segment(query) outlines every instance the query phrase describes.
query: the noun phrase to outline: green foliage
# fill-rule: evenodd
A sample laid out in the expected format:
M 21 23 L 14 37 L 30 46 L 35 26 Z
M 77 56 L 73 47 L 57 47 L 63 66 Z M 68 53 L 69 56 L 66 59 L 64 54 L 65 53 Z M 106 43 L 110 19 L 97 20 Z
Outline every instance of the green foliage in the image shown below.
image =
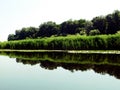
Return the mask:
M 118 10 L 114 11 L 112 14 L 108 14 L 106 17 L 107 24 L 106 33 L 109 34 L 115 34 L 119 29 L 120 31 L 120 11 L 116 11 Z
M 120 50 L 120 35 L 118 34 L 114 35 L 104 35 L 88 36 L 74 35 L 62 36 L 45 38 L 35 39 L 18 40 L 15 41 L 3 42 L 0 43 L 0 48 L 3 49 L 26 49 L 24 50 L 30 49 L 39 50 L 37 49 L 42 50 L 40 49 L 49 50 Z
M 107 25 L 106 18 L 103 16 L 98 16 L 100 17 L 96 17 L 92 19 L 94 29 L 98 29 L 99 30 L 101 34 L 105 34 L 106 33 L 105 29 L 106 31 Z
M 44 23 L 39 26 L 39 31 L 37 33 L 37 37 L 50 37 L 50 36 L 58 34 L 59 30 L 59 26 L 55 24 L 57 23 L 53 22 L 49 21 L 49 22 Z
M 75 21 L 69 20 L 64 22 L 60 24 L 61 28 L 61 33 L 64 34 L 74 34 L 79 33 L 78 27 L 79 28 L 85 28 L 86 20 L 82 19 L 78 20 L 73 20 Z
M 87 21 L 85 27 L 87 36 L 88 35 L 89 35 L 90 30 L 94 29 L 93 28 L 93 23 L 91 21 Z
M 22 28 L 21 30 L 17 30 L 15 31 L 15 35 L 13 34 L 9 34 L 8 39 L 8 41 L 15 40 L 19 40 L 29 38 L 35 38 L 36 36 L 37 31 L 38 33 L 38 28 L 33 27 L 29 27 L 27 28 Z
M 73 45 L 75 43 L 73 42 L 79 41 L 75 39 L 75 41 L 71 39 L 72 41 L 69 40 L 68 37 L 60 39 L 61 41 L 57 41 L 56 43 L 56 40 L 49 38 L 51 39 L 46 39 L 50 41 L 48 42 L 45 40 L 44 39 L 45 37 L 58 36 L 63 35 L 61 36 L 66 36 L 70 34 L 73 35 L 75 35 L 79 33 L 81 35 L 90 35 L 107 34 L 113 34 L 118 33 L 116 32 L 120 30 L 120 11 L 116 10 L 111 14 L 109 14 L 105 16 L 98 16 L 94 18 L 90 21 L 84 19 L 76 20 L 69 20 L 65 21 L 60 24 L 56 24 L 56 23 L 51 21 L 47 22 L 44 23 L 39 26 L 39 28 L 32 27 L 24 28 L 20 29 L 22 30 L 17 30 L 16 29 L 15 34 L 10 34 L 8 37 L 8 41 L 17 40 L 29 39 L 36 38 L 44 38 L 39 41 L 38 39 L 37 42 L 38 40 L 41 44 L 41 40 L 46 41 L 45 46 L 44 48 L 46 49 L 46 47 L 51 46 L 53 46 L 49 48 L 54 49 L 52 48 L 56 46 L 55 44 L 60 43 L 63 50 L 64 49 L 68 49 L 69 45 L 66 44 L 71 43 L 72 47 L 73 46 L 72 49 L 77 48 Z M 89 37 L 84 37 L 83 41 L 88 42 L 90 42 L 85 39 Z M 40 44 L 43 48 L 44 45 Z M 51 44 L 51 40 L 52 42 L 54 44 Z M 62 40 L 65 42 L 61 42 Z M 79 47 L 79 49 L 83 49 L 81 48 Z M 6 46 L 9 47 L 9 46 L 10 45 Z M 82 39 L 83 37 L 80 38 Z M 81 41 L 83 40 L 79 40 Z M 30 40 L 29 42 L 31 42 Z M 60 47 L 59 45 L 58 47 Z M 67 40 L 69 41 L 66 41 Z
M 120 31 L 120 11 L 117 10 L 115 11 L 111 14 L 109 14 L 105 16 L 100 16 L 93 18 L 93 21 L 92 19 L 94 29 L 98 29 L 99 30 L 101 34 L 115 34 L 119 29 Z
M 99 35 L 100 33 L 100 31 L 96 29 L 97 30 L 91 30 L 89 33 L 89 35 Z
M 117 32 L 116 34 L 120 34 L 120 30 L 118 31 Z
M 15 35 L 13 34 L 9 34 L 8 37 L 8 41 L 13 40 L 15 40 Z
M 81 35 L 86 35 L 86 31 L 85 28 L 77 28 L 76 31 L 78 33 Z

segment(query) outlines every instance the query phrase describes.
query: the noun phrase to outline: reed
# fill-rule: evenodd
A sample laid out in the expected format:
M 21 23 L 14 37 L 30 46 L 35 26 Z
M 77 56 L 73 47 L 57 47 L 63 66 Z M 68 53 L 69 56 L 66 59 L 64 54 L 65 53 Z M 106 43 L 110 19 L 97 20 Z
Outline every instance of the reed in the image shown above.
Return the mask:
M 120 34 L 117 34 L 113 35 L 104 35 L 88 36 L 72 35 L 64 36 L 52 37 L 46 38 L 48 37 L 36 39 L 32 39 L 18 40 L 14 41 L 0 42 L 0 49 L 17 49 L 34 50 L 39 50 L 37 49 L 42 50 L 120 50 Z

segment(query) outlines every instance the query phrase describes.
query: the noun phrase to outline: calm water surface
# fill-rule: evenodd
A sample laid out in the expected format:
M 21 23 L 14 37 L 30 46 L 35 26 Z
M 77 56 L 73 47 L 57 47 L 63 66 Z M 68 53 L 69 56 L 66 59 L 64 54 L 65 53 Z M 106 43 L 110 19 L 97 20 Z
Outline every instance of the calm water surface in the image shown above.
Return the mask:
M 86 70 L 72 69 L 74 70 L 64 69 L 67 68 L 69 65 L 69 68 L 72 64 L 65 65 L 56 63 L 58 64 L 57 65 L 56 69 L 55 66 L 53 70 L 52 65 L 56 65 L 57 64 L 50 63 L 49 61 L 49 65 L 44 62 L 39 63 L 31 62 L 34 64 L 27 64 L 27 61 L 25 62 L 17 58 L 10 58 L 7 56 L 0 55 L 0 90 L 120 90 L 120 85 L 119 72 L 117 74 L 117 79 L 114 75 L 110 75 L 110 73 L 96 73 L 95 69 L 88 68 Z M 111 67 L 111 70 L 116 67 L 112 66 L 114 67 Z M 94 67 L 98 67 L 102 68 L 99 66 L 94 66 Z M 118 67 L 116 68 L 119 70 L 120 70 L 120 68 Z M 106 66 L 106 68 L 110 67 L 111 66 Z M 47 68 L 46 66 L 48 65 L 49 67 Z M 77 64 L 73 65 L 76 66 L 77 66 Z M 91 67 L 93 68 L 93 66 L 89 66 Z M 29 61 L 28 63 L 30 63 Z M 90 65 L 86 65 L 88 66 Z M 107 71 L 109 71 L 108 69 Z M 115 71 L 114 72 L 115 74 Z

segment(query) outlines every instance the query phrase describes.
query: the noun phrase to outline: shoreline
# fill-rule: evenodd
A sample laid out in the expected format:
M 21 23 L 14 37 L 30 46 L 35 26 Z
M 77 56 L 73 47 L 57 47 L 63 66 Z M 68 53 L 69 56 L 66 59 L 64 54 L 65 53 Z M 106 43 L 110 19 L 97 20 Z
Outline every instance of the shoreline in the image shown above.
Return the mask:
M 0 49 L 0 52 L 19 52 L 23 53 L 21 52 L 28 53 L 30 52 L 33 53 L 37 52 L 35 53 L 39 52 L 37 53 L 47 52 L 56 53 L 54 52 L 58 53 L 56 52 L 61 53 L 71 53 L 76 54 L 74 53 L 87 54 L 120 54 L 120 50 L 22 50 L 8 49 Z

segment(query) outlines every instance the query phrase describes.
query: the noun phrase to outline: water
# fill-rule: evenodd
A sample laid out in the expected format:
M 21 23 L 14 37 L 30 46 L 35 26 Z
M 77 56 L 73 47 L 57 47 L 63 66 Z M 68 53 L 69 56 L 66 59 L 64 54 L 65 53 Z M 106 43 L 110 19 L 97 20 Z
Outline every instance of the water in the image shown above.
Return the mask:
M 119 60 L 120 55 L 113 55 L 110 57 L 111 55 L 81 55 L 76 54 L 72 56 L 71 54 L 61 54 L 52 53 L 46 54 L 36 54 L 30 53 L 26 55 L 22 53 L 23 54 L 18 53 L 10 54 L 12 53 L 7 53 L 8 56 L 5 56 L 1 55 L 0 58 L 0 90 L 119 90 L 120 86 L 120 71 Z M 76 56 L 80 56 L 83 60 L 78 61 Z M 92 62 L 87 62 L 89 61 L 85 59 L 88 58 Z M 68 62 L 70 63 L 66 63 L 66 59 Z M 103 62 L 104 61 L 105 64 L 102 64 Z M 96 59 L 98 63 L 96 63 Z M 103 60 L 103 61 L 99 61 L 101 60 Z M 108 57 L 108 62 L 107 60 Z M 99 56 L 99 60 L 98 59 Z

